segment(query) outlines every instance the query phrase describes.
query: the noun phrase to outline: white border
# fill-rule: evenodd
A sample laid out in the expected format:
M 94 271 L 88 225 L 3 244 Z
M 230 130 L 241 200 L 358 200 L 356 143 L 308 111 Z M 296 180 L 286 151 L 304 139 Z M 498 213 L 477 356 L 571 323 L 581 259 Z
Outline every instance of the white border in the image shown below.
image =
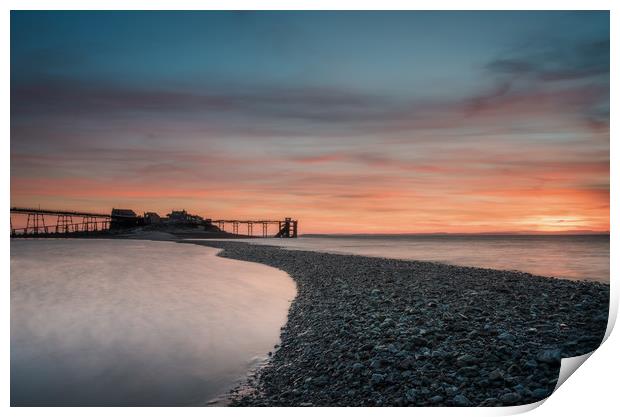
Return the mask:
M 109 10 L 206 9 L 219 10 L 260 9 L 275 10 L 279 9 L 298 10 L 368 10 L 385 9 L 406 10 L 410 9 L 423 10 L 611 10 L 611 74 L 618 74 L 618 31 L 620 20 L 617 15 L 620 2 L 609 0 L 593 0 L 587 1 L 565 0 L 478 1 L 448 0 L 419 1 L 385 0 L 380 1 L 354 0 L 329 1 L 321 0 L 288 1 L 282 0 L 251 1 L 247 0 L 231 0 L 223 2 L 188 0 L 167 1 L 161 0 L 121 0 L 93 1 L 61 0 L 53 2 L 42 0 L 9 0 L 3 2 L 5 9 L 0 21 L 3 48 L 2 83 L 3 137 L 2 144 L 2 158 L 6 167 L 10 167 L 10 15 L 9 10 L 45 10 L 50 9 Z M 565 416 L 610 415 L 617 409 L 615 382 L 619 368 L 616 352 L 620 351 L 620 341 L 616 332 L 593 354 L 593 358 L 577 371 L 577 375 L 564 384 L 540 407 L 531 412 L 532 416 L 561 415 Z M 283 416 L 292 412 L 304 416 L 317 413 L 316 409 L 293 409 L 282 408 L 260 409 L 188 408 L 172 410 L 168 408 L 90 408 L 85 411 L 94 416 L 107 416 L 111 413 L 123 415 L 133 415 L 147 413 L 152 416 L 167 416 L 171 413 L 178 414 L 202 416 L 206 413 L 221 415 L 238 415 L 244 413 Z M 9 255 L 10 247 L 8 237 L 2 241 L 2 255 L 4 260 L 2 274 L 2 287 L 3 313 L 2 328 L 3 342 L 0 346 L 2 354 L 1 397 L 2 405 L 8 409 L 10 402 L 9 390 L 10 338 L 9 328 L 10 298 L 10 268 Z M 532 407 L 472 409 L 440 408 L 392 409 L 327 409 L 319 412 L 364 415 L 388 414 L 395 415 L 436 415 L 443 416 L 462 415 L 503 415 L 526 411 Z M 617 314 L 618 296 L 616 279 L 618 238 L 612 232 L 611 239 L 611 288 L 610 321 L 608 335 Z M 12 408 L 6 411 L 13 415 L 79 416 L 86 410 L 78 408 Z M 617 190 L 618 171 L 612 161 L 617 161 L 618 148 L 611 137 L 611 194 L 610 230 L 615 230 L 617 221 L 615 201 L 619 198 Z M 9 212 L 10 200 L 10 171 L 5 168 L 2 173 L 2 179 L 5 213 Z M 612 77 L 611 92 L 611 124 L 613 133 L 617 124 L 616 106 L 618 94 L 617 84 Z M 2 218 L 2 230 L 9 231 L 8 215 Z

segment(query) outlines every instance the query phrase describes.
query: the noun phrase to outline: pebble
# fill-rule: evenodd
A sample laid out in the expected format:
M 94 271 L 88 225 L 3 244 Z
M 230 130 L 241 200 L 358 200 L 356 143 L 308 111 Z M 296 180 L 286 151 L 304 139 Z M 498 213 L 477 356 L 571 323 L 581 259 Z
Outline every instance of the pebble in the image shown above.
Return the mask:
M 463 407 L 467 407 L 471 405 L 471 401 L 465 396 L 463 395 L 456 395 L 453 399 L 453 401 L 456 406 Z
M 352 368 L 353 371 L 358 372 L 362 371 L 364 369 L 364 365 L 360 363 L 354 363 L 351 368 Z
M 405 398 L 408 402 L 413 404 L 416 402 L 417 396 L 417 391 L 414 389 L 408 389 L 405 393 Z
M 430 401 L 431 403 L 436 404 L 442 403 L 444 401 L 444 397 L 440 395 L 437 395 L 432 397 L 431 396 Z
M 541 388 L 537 388 L 532 391 L 532 396 L 539 399 L 542 398 L 546 397 L 549 393 L 549 391 L 545 389 Z
M 514 392 L 509 392 L 500 396 L 500 401 L 504 402 L 502 403 L 510 404 L 518 402 L 521 398 L 521 397 L 518 393 Z
M 463 367 L 459 369 L 458 374 L 463 376 L 470 377 L 475 377 L 479 375 L 479 368 L 476 366 L 470 366 L 466 367 Z
M 538 353 L 537 357 L 536 357 L 539 362 L 550 364 L 554 364 L 561 361 L 561 351 L 558 349 L 552 349 L 550 350 L 545 350 Z
M 503 378 L 503 372 L 498 368 L 494 370 L 488 375 L 488 379 L 491 381 L 502 380 Z
M 382 384 L 385 380 L 385 375 L 376 373 L 373 373 L 371 377 L 371 385 L 377 385 Z
M 459 356 L 457 359 L 457 363 L 461 365 L 468 365 L 476 362 L 477 360 L 475 357 L 469 354 L 464 354 L 466 355 Z
M 237 389 L 230 405 L 247 406 L 327 406 L 418 405 L 491 406 L 526 404 L 537 401 L 551 393 L 557 380 L 561 356 L 578 356 L 597 348 L 607 328 L 609 285 L 592 282 L 578 282 L 540 277 L 523 273 L 431 263 L 279 249 L 275 247 L 223 241 L 202 241 L 198 244 L 224 249 L 217 256 L 265 264 L 286 271 L 297 284 L 298 296 L 292 301 L 286 325 L 281 329 L 281 340 L 266 365 L 257 371 L 257 376 L 248 380 L 249 390 Z
M 506 332 L 502 333 L 498 336 L 498 339 L 502 341 L 510 344 L 514 342 L 515 341 L 515 337 L 510 333 Z

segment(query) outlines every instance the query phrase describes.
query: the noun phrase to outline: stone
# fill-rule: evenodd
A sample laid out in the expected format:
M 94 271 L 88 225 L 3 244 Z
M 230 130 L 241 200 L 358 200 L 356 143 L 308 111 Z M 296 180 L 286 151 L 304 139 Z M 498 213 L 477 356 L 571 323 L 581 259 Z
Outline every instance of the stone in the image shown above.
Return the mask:
M 547 389 L 541 388 L 537 388 L 532 391 L 532 396 L 536 398 L 541 399 L 549 395 L 549 391 Z
M 484 335 L 485 334 L 492 335 L 497 333 L 497 330 L 492 326 L 488 324 L 485 324 L 482 331 Z
M 518 402 L 521 398 L 521 397 L 518 393 L 514 392 L 509 392 L 500 396 L 500 401 L 507 404 L 512 403 Z
M 360 372 L 364 369 L 364 365 L 363 364 L 358 362 L 359 363 L 354 363 L 351 367 L 351 369 L 355 372 Z
M 508 369 L 508 373 L 511 374 L 516 374 L 520 372 L 520 369 L 518 365 L 516 364 L 512 364 Z
M 502 332 L 498 337 L 498 339 L 504 342 L 509 344 L 513 343 L 516 339 L 515 336 L 514 336 L 508 332 Z
M 609 317 L 607 313 L 603 313 L 594 317 L 593 320 L 596 322 L 603 323 L 607 323 L 608 321 L 608 317 Z
M 370 364 L 370 367 L 374 369 L 379 369 L 382 367 L 380 359 L 373 359 Z
M 460 375 L 468 377 L 475 377 L 479 375 L 479 370 L 477 366 L 469 366 L 467 367 L 463 367 L 459 369 L 457 373 Z
M 537 357 L 537 361 L 542 363 L 553 364 L 559 363 L 561 360 L 561 351 L 558 349 L 551 349 L 549 350 L 545 350 L 538 353 Z
M 453 401 L 456 406 L 463 407 L 467 407 L 471 405 L 471 402 L 466 396 L 458 394 L 460 395 L 456 395 L 453 399 Z
M 465 354 L 463 355 L 458 357 L 457 359 L 457 363 L 460 365 L 469 365 L 474 363 L 477 362 L 477 359 L 473 356 L 469 354 Z
M 405 399 L 410 403 L 415 403 L 417 398 L 417 392 L 415 389 L 411 388 L 412 389 L 408 389 L 405 393 Z
M 326 376 L 323 375 L 316 378 L 312 381 L 315 386 L 319 386 L 320 387 L 324 386 L 328 384 L 329 380 Z
M 427 346 L 428 344 L 427 340 L 423 338 L 419 337 L 413 337 L 411 341 L 412 344 L 416 346 Z
M 444 400 L 444 399 L 441 395 L 437 395 L 430 398 L 430 402 L 434 404 L 438 404 L 443 402 Z
M 367 344 L 362 345 L 361 350 L 364 351 L 372 351 L 374 348 L 374 344 L 370 343 L 365 343 Z
M 502 371 L 498 368 L 494 370 L 488 375 L 488 379 L 492 381 L 496 381 L 501 380 L 503 379 L 503 375 Z
M 380 325 L 379 327 L 382 329 L 384 329 L 388 327 L 392 327 L 394 326 L 394 322 L 392 319 L 388 318 L 386 318 Z
M 439 349 L 434 351 L 433 351 L 431 356 L 434 358 L 437 358 L 442 359 L 451 356 L 449 353 L 441 349 Z
M 414 364 L 414 361 L 410 358 L 405 358 L 398 363 L 398 367 L 403 370 L 407 370 L 412 368 Z
M 370 380 L 371 385 L 378 385 L 382 384 L 385 380 L 385 375 L 377 373 L 373 373 L 371 376 L 371 382 Z

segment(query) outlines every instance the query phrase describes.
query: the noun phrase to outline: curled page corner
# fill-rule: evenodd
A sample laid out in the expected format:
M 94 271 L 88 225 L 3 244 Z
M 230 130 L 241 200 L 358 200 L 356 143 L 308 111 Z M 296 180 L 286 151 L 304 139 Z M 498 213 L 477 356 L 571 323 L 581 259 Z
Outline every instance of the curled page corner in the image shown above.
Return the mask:
M 561 365 L 559 374 L 554 393 L 586 360 L 595 352 L 593 351 L 586 354 L 574 357 L 564 358 L 561 361 Z
M 609 309 L 607 326 L 605 334 L 603 340 L 601 344 L 605 342 L 608 338 L 615 325 L 616 320 L 618 312 L 618 295 L 617 291 L 613 285 L 610 289 L 610 294 Z
M 579 356 L 564 358 L 561 361 L 560 371 L 554 392 L 591 356 L 596 350 Z M 605 335 L 600 344 L 604 343 L 608 338 L 615 325 L 617 315 L 618 305 L 611 296 L 610 300 L 608 321 Z
M 514 406 L 504 407 L 498 407 L 498 411 L 499 411 L 498 415 L 515 415 L 525 413 L 531 411 L 535 409 L 544 403 L 548 399 L 546 398 L 532 403 Z
M 557 383 L 552 395 L 595 351 L 593 351 L 583 355 L 562 359 Z M 491 412 L 492 415 L 499 415 L 503 416 L 508 415 L 513 415 L 525 413 L 534 410 L 545 402 L 550 397 L 547 397 L 536 402 L 516 406 L 502 407 L 495 408 L 495 412 Z

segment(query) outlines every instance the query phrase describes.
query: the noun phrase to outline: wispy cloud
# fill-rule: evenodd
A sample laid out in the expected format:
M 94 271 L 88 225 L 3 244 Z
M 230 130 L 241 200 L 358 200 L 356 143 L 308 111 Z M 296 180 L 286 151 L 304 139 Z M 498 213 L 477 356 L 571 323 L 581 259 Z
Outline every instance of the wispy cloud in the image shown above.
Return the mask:
M 418 37 L 366 38 L 365 51 L 336 24 L 328 35 L 315 33 L 313 25 L 274 27 L 253 14 L 233 17 L 229 24 L 242 33 L 246 24 L 253 25 L 252 36 L 230 40 L 230 46 L 214 51 L 192 48 L 177 53 L 170 48 L 170 65 L 164 65 L 159 50 L 133 50 L 140 60 L 122 54 L 123 62 L 114 62 L 120 52 L 100 39 L 89 40 L 100 47 L 101 60 L 83 46 L 74 46 L 75 37 L 60 38 L 56 44 L 11 50 L 23 73 L 12 72 L 11 99 L 11 198 L 15 204 L 44 204 L 86 209 L 121 205 L 164 212 L 179 205 L 208 216 L 298 215 L 308 231 L 482 231 L 531 227 L 537 218 L 553 224 L 604 230 L 609 227 L 609 40 L 606 36 L 542 37 L 536 42 L 498 51 L 496 45 L 478 46 L 476 37 L 466 55 L 453 48 L 454 32 L 445 35 L 451 43 L 418 42 Z M 255 52 L 254 35 L 268 39 L 282 38 L 294 29 L 297 39 L 283 39 L 270 61 Z M 451 83 L 432 82 L 436 70 L 460 87 L 458 94 L 449 91 Z M 213 71 L 186 81 L 183 76 L 200 67 Z M 454 68 L 444 68 L 441 63 L 456 56 L 463 61 Z M 335 33 L 347 38 L 340 49 L 332 49 Z M 160 64 L 165 71 L 144 67 L 143 62 Z M 72 44 L 64 55 L 57 45 Z M 213 75 L 224 69 L 229 78 Z M 300 45 L 313 53 L 304 55 Z M 412 25 L 402 26 L 403 35 Z M 436 62 L 429 73 L 428 62 Z
M 557 41 L 551 42 L 540 42 L 536 44 L 531 44 L 516 50 L 512 50 L 510 55 L 498 58 L 488 63 L 486 67 L 489 71 L 502 75 L 506 75 L 515 78 L 529 78 L 547 82 L 552 81 L 577 80 L 599 78 L 605 79 L 609 77 L 609 60 L 610 42 L 608 38 L 578 43 Z

